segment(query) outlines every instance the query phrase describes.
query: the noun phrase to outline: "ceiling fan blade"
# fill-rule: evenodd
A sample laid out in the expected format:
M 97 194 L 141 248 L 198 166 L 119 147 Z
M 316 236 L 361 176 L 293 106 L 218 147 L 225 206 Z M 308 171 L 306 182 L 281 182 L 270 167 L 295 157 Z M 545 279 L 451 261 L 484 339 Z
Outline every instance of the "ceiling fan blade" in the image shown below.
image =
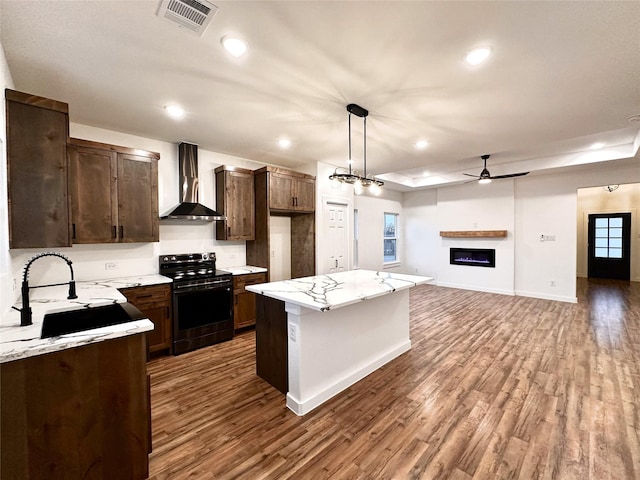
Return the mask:
M 465 173 L 462 174 L 468 176 L 478 178 L 480 178 L 480 176 L 476 175 L 469 174 Z
M 530 172 L 522 172 L 518 173 L 512 174 L 493 176 L 489 178 L 493 179 L 497 179 L 508 178 L 523 176 L 528 174 Z

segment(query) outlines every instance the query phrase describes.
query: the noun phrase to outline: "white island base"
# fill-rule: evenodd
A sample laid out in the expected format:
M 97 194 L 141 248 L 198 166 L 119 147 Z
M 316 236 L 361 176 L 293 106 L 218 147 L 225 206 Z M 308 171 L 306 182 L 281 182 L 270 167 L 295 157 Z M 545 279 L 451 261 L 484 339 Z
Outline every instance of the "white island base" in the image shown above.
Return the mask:
M 286 395 L 286 405 L 299 416 L 305 414 L 411 348 L 409 333 L 409 289 L 414 286 L 430 282 L 428 277 L 362 270 L 349 271 L 250 286 L 246 289 L 258 294 L 256 326 L 256 364 L 257 374 Z
M 287 407 L 298 415 L 305 414 L 411 348 L 409 333 L 409 289 L 364 301 L 343 308 L 321 312 L 309 309 L 293 303 L 286 303 L 288 344 L 288 392 L 286 398 Z

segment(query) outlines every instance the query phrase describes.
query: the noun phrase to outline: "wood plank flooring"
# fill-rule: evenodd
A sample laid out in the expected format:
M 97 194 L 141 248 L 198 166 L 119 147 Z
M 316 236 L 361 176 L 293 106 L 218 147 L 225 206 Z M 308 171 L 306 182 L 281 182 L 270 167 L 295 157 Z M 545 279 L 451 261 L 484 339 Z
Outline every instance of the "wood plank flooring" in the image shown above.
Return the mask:
M 255 375 L 255 336 L 252 331 L 238 335 L 234 340 L 176 357 L 165 357 L 150 362 L 153 438 L 150 479 L 456 479 L 556 479 L 627 480 L 640 479 L 640 283 L 578 279 L 578 304 L 466 291 L 426 285 L 411 291 L 411 350 L 302 418 L 286 409 L 284 396 Z

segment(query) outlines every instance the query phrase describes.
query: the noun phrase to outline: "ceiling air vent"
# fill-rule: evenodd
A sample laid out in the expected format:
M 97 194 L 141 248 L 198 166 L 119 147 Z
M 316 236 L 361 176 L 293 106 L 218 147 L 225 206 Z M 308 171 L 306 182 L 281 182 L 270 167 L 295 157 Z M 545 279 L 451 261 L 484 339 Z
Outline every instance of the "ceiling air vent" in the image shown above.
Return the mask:
M 182 26 L 195 33 L 202 35 L 219 8 L 206 0 L 162 0 L 160 7 L 158 11 L 158 16 L 163 17 Z

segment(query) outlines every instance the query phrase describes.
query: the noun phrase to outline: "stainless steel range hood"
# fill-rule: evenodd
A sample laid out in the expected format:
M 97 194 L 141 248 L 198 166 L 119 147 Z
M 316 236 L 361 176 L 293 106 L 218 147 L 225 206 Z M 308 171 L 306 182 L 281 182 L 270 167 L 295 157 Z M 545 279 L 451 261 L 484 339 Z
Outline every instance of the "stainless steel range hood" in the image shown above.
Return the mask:
M 199 188 L 198 179 L 198 172 L 197 145 L 184 142 L 178 145 L 178 153 L 180 200 L 180 204 L 164 215 L 160 217 L 163 220 L 209 221 L 227 220 L 225 216 L 203 205 L 198 202 L 198 192 Z

